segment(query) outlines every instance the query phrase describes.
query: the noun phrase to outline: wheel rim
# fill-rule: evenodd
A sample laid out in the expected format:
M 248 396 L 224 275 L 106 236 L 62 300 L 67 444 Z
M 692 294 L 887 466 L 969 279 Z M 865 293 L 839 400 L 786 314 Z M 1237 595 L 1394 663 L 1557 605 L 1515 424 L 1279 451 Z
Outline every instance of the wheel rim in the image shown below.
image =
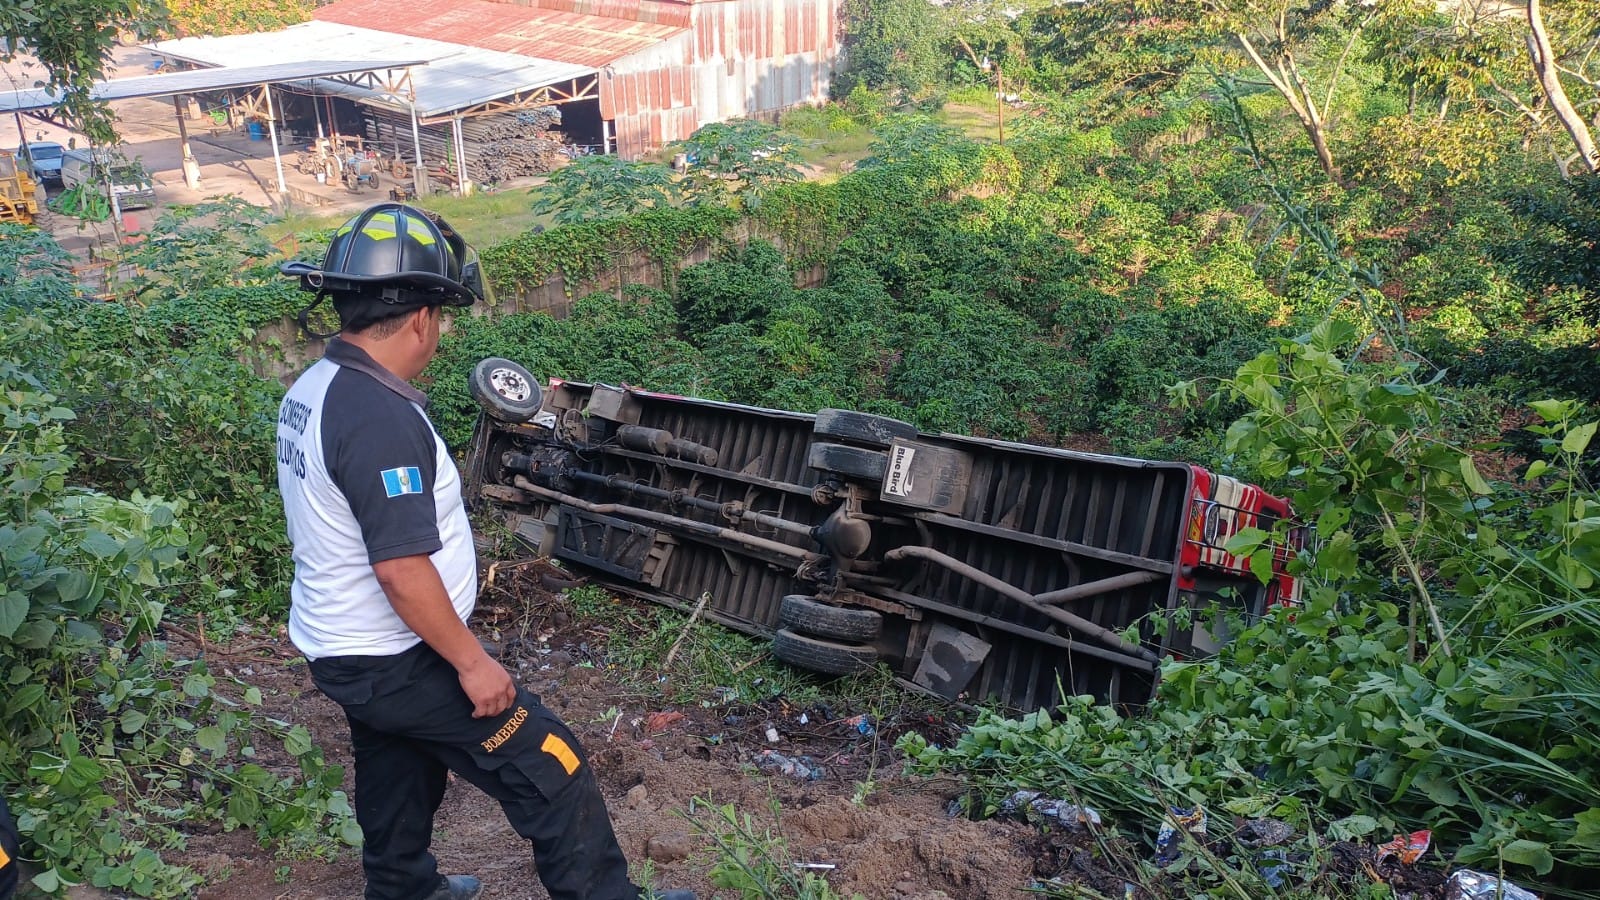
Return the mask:
M 520 402 L 528 400 L 532 393 L 532 388 L 529 382 L 516 372 L 506 368 L 495 368 L 489 373 L 488 380 L 495 391 L 502 397 L 513 401 Z

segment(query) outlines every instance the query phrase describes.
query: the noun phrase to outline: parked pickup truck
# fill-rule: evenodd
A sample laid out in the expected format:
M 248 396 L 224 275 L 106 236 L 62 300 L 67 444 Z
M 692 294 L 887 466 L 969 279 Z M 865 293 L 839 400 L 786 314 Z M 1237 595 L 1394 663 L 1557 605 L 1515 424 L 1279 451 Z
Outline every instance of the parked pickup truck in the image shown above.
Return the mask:
M 86 184 L 92 185 L 97 190 L 104 191 L 106 183 L 110 182 L 118 207 L 123 210 L 150 207 L 156 204 L 155 190 L 149 174 L 139 162 L 122 160 L 114 152 L 70 149 L 64 152 L 60 175 L 64 187 L 71 188 Z
M 1192 465 L 1107 456 L 967 436 L 923 433 L 899 420 L 844 410 L 803 414 L 553 378 L 545 388 L 513 361 L 486 358 L 472 372 L 471 390 L 483 409 L 468 453 L 468 502 L 501 510 L 516 535 L 534 549 L 591 576 L 614 590 L 690 610 L 705 597 L 704 616 L 771 641 L 774 657 L 820 673 L 848 674 L 886 663 L 905 685 L 953 699 L 1032 710 L 1084 693 L 1129 708 L 1149 700 L 1163 655 L 1189 656 L 1214 650 L 1216 627 L 1159 628 L 1156 613 L 1209 609 L 1213 600 L 1259 615 L 1268 605 L 1297 603 L 1298 584 L 1285 568 L 1300 539 L 1296 530 L 1272 549 L 1272 574 L 1265 585 L 1223 547 L 1238 529 L 1292 522 L 1286 502 L 1252 486 Z

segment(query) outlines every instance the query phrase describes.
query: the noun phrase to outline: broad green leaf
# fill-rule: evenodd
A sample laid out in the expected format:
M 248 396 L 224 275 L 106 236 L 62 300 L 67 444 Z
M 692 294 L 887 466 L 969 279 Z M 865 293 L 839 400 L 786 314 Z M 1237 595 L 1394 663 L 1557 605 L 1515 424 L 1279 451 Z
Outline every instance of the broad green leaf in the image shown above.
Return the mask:
M 1501 855 L 1506 861 L 1531 867 L 1539 875 L 1547 874 L 1554 868 L 1554 858 L 1550 851 L 1550 845 L 1546 843 L 1527 839 L 1514 841 L 1502 848 Z
M 1569 430 L 1563 438 L 1561 445 L 1563 451 L 1575 454 L 1581 454 L 1588 446 L 1596 431 L 1597 427 L 1600 427 L 1600 422 L 1590 422 L 1576 426 Z
M 42 684 L 30 684 L 22 687 L 12 693 L 6 705 L 8 713 L 13 716 L 38 704 L 46 696 L 46 687 Z
M 0 597 L 0 638 L 9 639 L 13 637 L 25 618 L 30 606 L 28 598 L 19 592 L 13 591 Z
M 62 603 L 71 605 L 88 595 L 91 585 L 90 580 L 86 574 L 79 570 L 74 569 L 55 575 L 55 588 Z
M 142 711 L 134 709 L 129 709 L 122 714 L 119 726 L 124 733 L 133 734 L 141 730 L 148 720 L 148 715 Z
M 1546 422 L 1551 423 L 1560 421 L 1573 413 L 1574 405 L 1571 401 L 1546 399 L 1532 402 L 1528 405 Z
M 1328 836 L 1336 840 L 1353 840 L 1371 834 L 1379 828 L 1379 822 L 1374 817 L 1363 815 L 1351 815 L 1330 823 L 1328 827 Z
M 225 736 L 221 729 L 215 726 L 204 726 L 197 731 L 195 737 L 196 744 L 202 749 L 216 755 L 224 754 L 227 748 Z
M 123 544 L 101 530 L 89 529 L 80 543 L 80 545 L 84 550 L 97 558 L 108 559 L 117 555 L 123 548 Z
M 1239 556 L 1253 553 L 1257 549 L 1266 541 L 1268 534 L 1264 530 L 1253 527 L 1247 527 L 1238 530 L 1226 543 L 1224 549 L 1230 554 Z
M 339 835 L 341 840 L 351 847 L 361 847 L 364 842 L 364 836 L 359 825 L 352 816 L 341 821 Z
M 1466 486 L 1473 492 L 1481 495 L 1491 493 L 1491 488 L 1478 471 L 1472 458 L 1466 454 L 1459 458 L 1459 467 Z
M 1535 460 L 1529 463 L 1526 473 L 1526 479 L 1531 480 L 1544 474 L 1549 468 L 1548 462 L 1542 460 Z
M 304 726 L 296 725 L 289 730 L 284 740 L 285 750 L 293 756 L 300 756 L 310 751 L 314 746 L 309 732 Z
M 16 630 L 12 637 L 14 643 L 20 647 L 32 650 L 41 650 L 48 647 L 57 634 L 58 630 L 54 621 L 43 618 L 37 618 L 26 622 Z
M 1600 850 L 1600 807 L 1593 807 L 1574 816 L 1577 826 L 1573 842 L 1592 849 Z
M 97 784 L 105 778 L 105 770 L 98 762 L 87 756 L 75 755 L 68 761 L 64 774 L 64 781 L 78 790 L 82 790 Z
M 1273 556 L 1270 551 L 1264 550 L 1250 554 L 1248 564 L 1251 572 L 1264 585 L 1270 582 L 1274 574 L 1273 569 Z

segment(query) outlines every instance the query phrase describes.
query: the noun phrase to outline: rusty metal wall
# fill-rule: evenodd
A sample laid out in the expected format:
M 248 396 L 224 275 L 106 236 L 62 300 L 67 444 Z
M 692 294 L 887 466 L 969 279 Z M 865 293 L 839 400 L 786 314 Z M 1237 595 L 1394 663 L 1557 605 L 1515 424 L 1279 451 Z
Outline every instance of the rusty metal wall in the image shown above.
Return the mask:
M 619 153 L 632 158 L 688 135 L 703 124 L 826 101 L 829 83 L 839 51 L 837 20 L 840 0 L 702 0 L 689 6 L 691 30 L 619 59 L 601 71 L 601 115 L 614 121 Z M 562 0 L 540 0 L 542 6 Z M 609 0 L 625 6 L 628 0 Z

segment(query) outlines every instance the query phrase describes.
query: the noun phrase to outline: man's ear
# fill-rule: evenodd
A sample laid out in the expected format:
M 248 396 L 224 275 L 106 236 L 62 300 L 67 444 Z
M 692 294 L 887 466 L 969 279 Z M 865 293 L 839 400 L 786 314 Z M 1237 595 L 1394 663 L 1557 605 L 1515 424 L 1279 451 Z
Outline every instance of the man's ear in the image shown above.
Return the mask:
M 429 335 L 430 316 L 432 307 L 422 306 L 413 312 L 407 322 L 407 328 L 414 331 L 420 340 L 426 340 Z

